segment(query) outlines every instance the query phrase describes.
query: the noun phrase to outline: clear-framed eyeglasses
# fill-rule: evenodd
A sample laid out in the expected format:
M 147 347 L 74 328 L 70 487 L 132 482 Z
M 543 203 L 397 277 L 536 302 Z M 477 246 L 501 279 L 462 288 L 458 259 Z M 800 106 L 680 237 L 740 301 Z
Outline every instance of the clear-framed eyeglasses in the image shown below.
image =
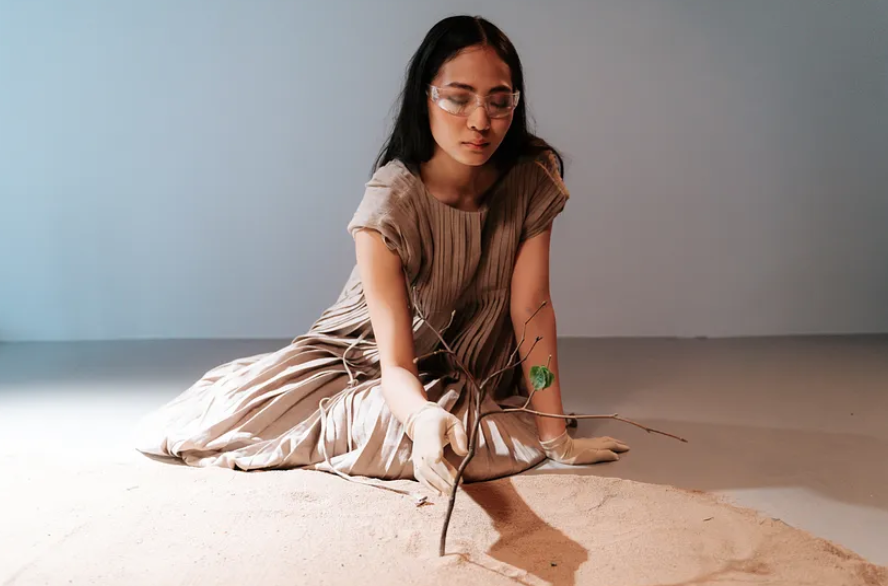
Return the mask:
M 501 91 L 482 96 L 466 89 L 450 87 L 439 87 L 430 85 L 428 91 L 429 98 L 443 110 L 451 114 L 462 117 L 469 117 L 478 106 L 484 107 L 490 119 L 504 118 L 510 116 L 519 103 L 520 92 L 511 92 Z

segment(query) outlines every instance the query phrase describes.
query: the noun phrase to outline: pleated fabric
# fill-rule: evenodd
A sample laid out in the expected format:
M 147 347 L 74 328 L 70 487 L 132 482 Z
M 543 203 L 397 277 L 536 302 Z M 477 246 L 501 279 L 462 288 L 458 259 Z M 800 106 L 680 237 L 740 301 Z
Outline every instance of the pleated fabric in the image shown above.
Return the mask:
M 356 264 L 337 299 L 305 333 L 275 352 L 241 358 L 213 368 L 175 399 L 145 417 L 138 427 L 136 448 L 147 455 L 177 458 L 192 466 L 216 466 L 242 470 L 306 468 L 379 479 L 412 479 L 411 442 L 383 399 L 378 354 L 359 270 Z M 367 184 L 364 196 L 347 228 L 351 235 L 362 229 L 376 230 L 389 248 L 400 256 L 412 299 L 414 343 L 418 357 L 439 349 L 439 340 L 419 315 L 435 326 L 479 381 L 506 366 L 517 342 L 509 311 L 511 273 L 521 242 L 545 230 L 563 209 L 569 197 L 551 153 L 517 163 L 487 192 L 478 211 L 463 211 L 443 203 L 427 191 L 417 172 L 398 160 L 381 167 Z M 526 470 L 544 459 L 532 417 L 506 413 L 484 419 L 475 457 L 464 473 L 467 482 L 498 478 Z M 465 379 L 445 354 L 419 361 L 420 378 L 430 399 L 468 423 L 468 405 Z M 512 369 L 492 380 L 484 411 L 497 410 L 526 396 L 520 369 Z M 456 465 L 460 459 L 448 450 L 446 457 Z

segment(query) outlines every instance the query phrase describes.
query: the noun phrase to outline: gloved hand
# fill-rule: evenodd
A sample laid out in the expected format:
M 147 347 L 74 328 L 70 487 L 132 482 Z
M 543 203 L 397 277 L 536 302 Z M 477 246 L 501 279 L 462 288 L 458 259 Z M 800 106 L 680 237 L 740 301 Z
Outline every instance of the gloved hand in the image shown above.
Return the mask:
M 449 443 L 457 455 L 464 456 L 468 454 L 468 439 L 464 426 L 460 420 L 434 402 L 429 402 L 408 416 L 405 426 L 405 433 L 413 440 L 412 459 L 414 470 L 414 476 L 420 483 L 441 494 L 449 493 L 455 480 L 457 471 L 443 456 L 444 449 Z
M 558 462 L 570 465 L 580 465 L 619 460 L 618 453 L 628 451 L 629 447 L 618 440 L 608 437 L 582 438 L 573 439 L 566 431 L 560 437 L 540 442 L 544 452 L 549 458 Z

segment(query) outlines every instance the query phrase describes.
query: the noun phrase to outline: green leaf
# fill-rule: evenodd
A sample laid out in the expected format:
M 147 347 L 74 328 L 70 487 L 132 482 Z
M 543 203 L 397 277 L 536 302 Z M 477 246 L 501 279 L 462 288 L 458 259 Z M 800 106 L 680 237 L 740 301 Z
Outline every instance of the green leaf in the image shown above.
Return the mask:
M 530 378 L 535 390 L 539 391 L 550 387 L 554 381 L 554 374 L 545 366 L 532 366 L 530 373 Z

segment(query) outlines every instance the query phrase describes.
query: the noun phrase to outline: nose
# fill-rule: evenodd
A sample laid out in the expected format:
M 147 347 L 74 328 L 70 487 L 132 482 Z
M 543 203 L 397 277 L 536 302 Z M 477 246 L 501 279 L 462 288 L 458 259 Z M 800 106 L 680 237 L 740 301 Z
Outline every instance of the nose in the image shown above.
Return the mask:
M 490 126 L 490 120 L 488 115 L 484 106 L 478 104 L 468 119 L 469 127 L 478 132 L 482 132 L 488 130 Z

